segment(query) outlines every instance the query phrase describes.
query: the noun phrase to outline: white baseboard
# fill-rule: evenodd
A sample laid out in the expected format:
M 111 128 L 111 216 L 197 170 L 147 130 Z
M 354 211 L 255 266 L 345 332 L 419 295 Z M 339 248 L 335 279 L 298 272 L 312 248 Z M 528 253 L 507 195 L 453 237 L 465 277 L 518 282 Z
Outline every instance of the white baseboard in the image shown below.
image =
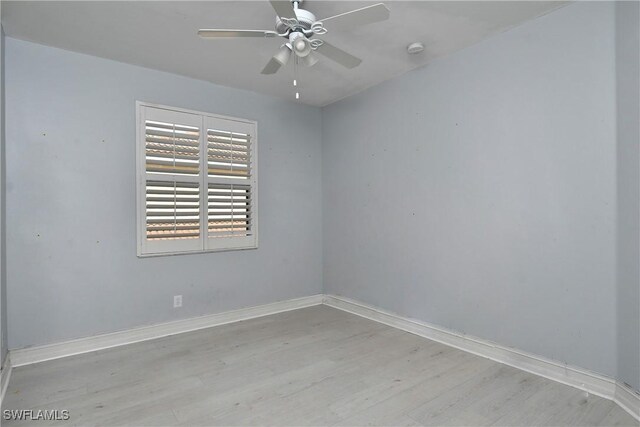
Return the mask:
M 1 407 L 7 390 L 12 371 L 12 366 L 10 356 L 11 355 L 7 354 L 4 364 L 0 373 L 0 407 Z
M 321 304 L 323 300 L 322 294 L 283 301 L 198 317 L 175 321 L 111 333 L 82 338 L 64 342 L 41 346 L 10 350 L 11 364 L 16 367 L 45 361 L 99 350 L 168 336 L 264 316 Z
M 612 379 L 583 369 L 567 365 L 513 348 L 505 347 L 489 341 L 458 333 L 417 320 L 404 317 L 342 296 L 326 295 L 324 301 L 326 305 L 352 313 L 444 344 L 480 356 L 571 386 L 608 399 L 613 399 L 616 389 L 616 382 Z
M 634 390 L 630 387 L 625 384 L 618 382 L 616 388 L 614 400 L 619 406 L 625 410 L 639 421 L 640 421 L 640 393 Z

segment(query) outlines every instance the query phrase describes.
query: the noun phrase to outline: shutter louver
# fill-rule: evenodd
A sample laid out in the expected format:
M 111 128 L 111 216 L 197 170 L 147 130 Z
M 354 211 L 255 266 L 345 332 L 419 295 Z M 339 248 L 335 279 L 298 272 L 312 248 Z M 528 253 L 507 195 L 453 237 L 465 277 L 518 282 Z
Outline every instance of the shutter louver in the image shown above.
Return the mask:
M 250 159 L 251 148 L 250 135 L 246 134 L 214 129 L 209 129 L 207 133 L 208 177 L 220 177 L 246 179 L 250 177 Z
M 199 175 L 199 141 L 200 137 L 198 128 L 196 127 L 153 121 L 145 121 L 145 136 L 146 144 L 145 148 L 146 166 L 146 172 L 193 175 Z
M 146 239 L 196 239 L 200 237 L 200 209 L 199 184 L 187 182 L 146 181 Z
M 252 235 L 251 220 L 251 187 L 247 185 L 233 184 L 210 184 L 208 186 L 208 236 L 215 238 L 219 237 L 248 236 Z

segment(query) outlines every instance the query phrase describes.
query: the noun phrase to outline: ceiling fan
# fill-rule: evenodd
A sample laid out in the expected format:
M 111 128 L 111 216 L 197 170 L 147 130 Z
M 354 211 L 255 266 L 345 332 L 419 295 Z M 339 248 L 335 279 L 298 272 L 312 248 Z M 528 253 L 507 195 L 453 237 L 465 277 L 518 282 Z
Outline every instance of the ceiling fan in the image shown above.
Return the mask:
M 316 52 L 333 61 L 347 68 L 353 68 L 359 65 L 362 60 L 316 37 L 327 33 L 326 24 L 329 29 L 348 29 L 389 19 L 389 10 L 382 2 L 373 5 L 319 20 L 309 11 L 299 7 L 303 0 L 269 0 L 277 15 L 275 31 L 267 30 L 209 29 L 199 29 L 198 34 L 204 38 L 245 38 L 282 37 L 287 40 L 266 65 L 261 74 L 274 74 L 284 65 L 288 63 L 293 51 L 296 64 L 301 63 L 307 66 L 312 66 L 318 62 Z

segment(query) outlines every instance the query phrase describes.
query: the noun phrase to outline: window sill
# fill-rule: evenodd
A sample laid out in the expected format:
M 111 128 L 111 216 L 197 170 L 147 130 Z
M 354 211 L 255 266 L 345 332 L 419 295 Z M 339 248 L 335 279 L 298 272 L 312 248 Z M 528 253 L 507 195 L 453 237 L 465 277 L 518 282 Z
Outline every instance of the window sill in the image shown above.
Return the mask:
M 156 253 L 151 253 L 145 254 L 138 252 L 137 257 L 140 258 L 150 258 L 154 257 L 175 256 L 180 255 L 201 254 L 222 252 L 239 251 L 258 249 L 258 245 L 253 246 L 233 248 L 225 248 L 205 250 L 183 251 L 168 252 Z

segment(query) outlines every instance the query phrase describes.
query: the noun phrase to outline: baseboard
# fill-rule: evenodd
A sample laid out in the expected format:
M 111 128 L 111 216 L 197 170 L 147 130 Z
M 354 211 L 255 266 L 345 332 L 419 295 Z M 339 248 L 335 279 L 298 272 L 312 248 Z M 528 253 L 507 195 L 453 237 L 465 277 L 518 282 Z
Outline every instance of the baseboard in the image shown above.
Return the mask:
M 250 319 L 321 304 L 323 300 L 322 294 L 272 303 L 209 315 L 170 322 L 111 333 L 82 338 L 64 342 L 41 346 L 10 350 L 10 354 L 12 366 L 16 367 L 89 352 L 168 336 Z
M 345 297 L 325 294 L 324 303 L 329 306 L 352 313 L 441 343 L 483 357 L 568 385 L 608 399 L 613 400 L 616 392 L 616 384 L 615 380 L 580 368 L 567 365 L 516 349 L 505 347 L 489 341 L 451 331 L 417 320 L 404 317 Z
M 640 393 L 634 390 L 626 384 L 618 382 L 616 388 L 614 400 L 619 406 L 625 410 L 639 421 L 640 421 Z
M 4 399 L 8 386 L 12 371 L 12 366 L 10 356 L 11 355 L 7 354 L 4 364 L 0 373 L 0 407 L 2 407 L 2 403 Z

